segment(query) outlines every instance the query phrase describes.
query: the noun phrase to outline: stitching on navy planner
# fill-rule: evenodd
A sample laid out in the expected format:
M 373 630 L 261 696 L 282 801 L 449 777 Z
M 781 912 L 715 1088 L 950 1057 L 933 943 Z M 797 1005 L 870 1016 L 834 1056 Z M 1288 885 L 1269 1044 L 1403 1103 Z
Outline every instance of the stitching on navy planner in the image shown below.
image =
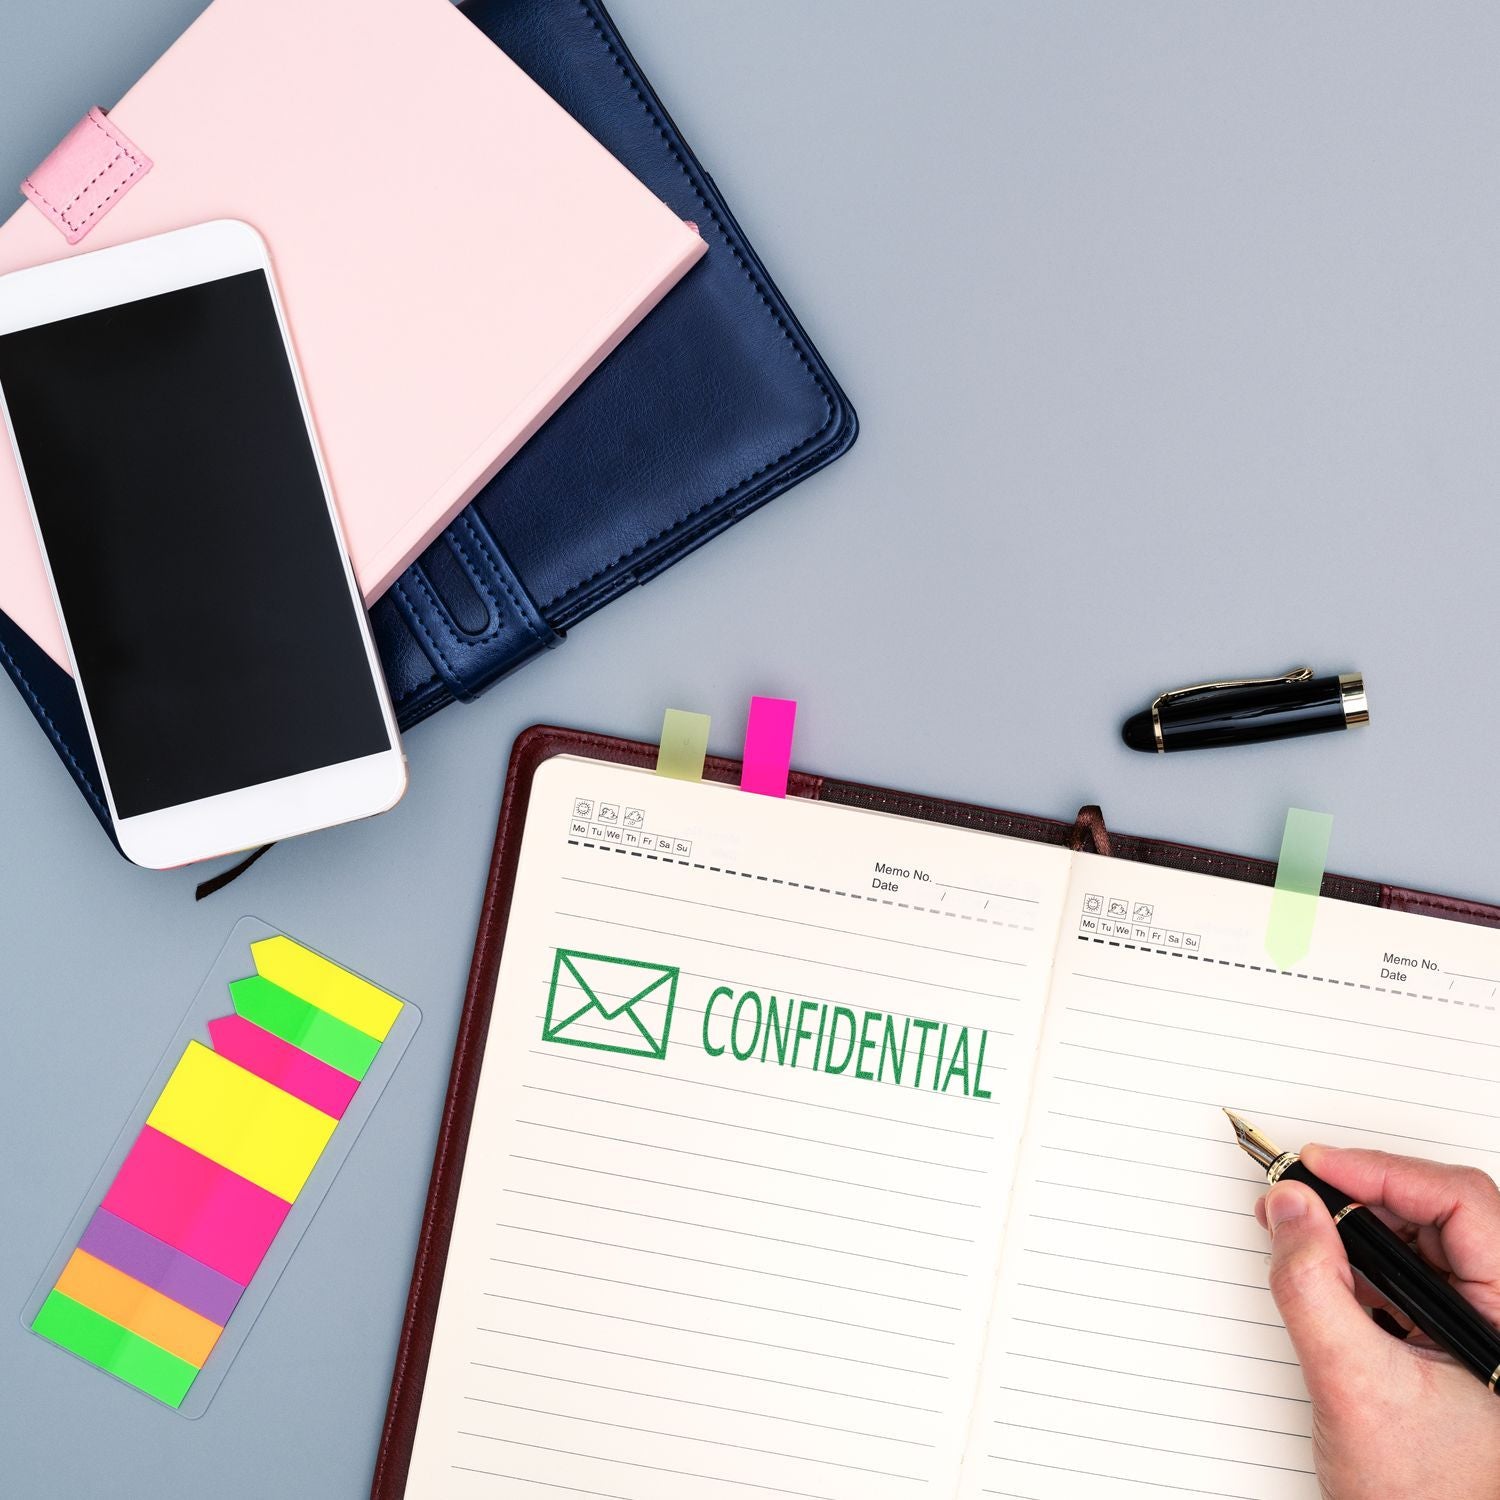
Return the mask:
M 886 906 L 895 906 L 914 911 L 1030 933 L 1036 930 L 1031 926 L 936 908 L 811 884 L 788 878 L 781 878 L 610 844 L 604 844 L 570 837 L 567 841 L 570 846 L 601 852 L 645 859 L 711 873 L 764 882 Z
M 771 300 L 761 280 L 747 262 L 722 220 L 702 191 L 668 131 L 638 83 L 636 76 L 615 48 L 588 0 L 578 0 L 580 10 L 584 13 L 676 163 L 721 238 L 823 398 L 828 415 L 816 431 L 774 459 L 728 488 L 586 577 L 549 599 L 542 608 L 548 609 L 570 599 L 619 566 L 753 482 L 763 474 L 820 440 L 833 426 L 838 416 L 828 386 L 807 356 L 796 336 Z
M 501 587 L 512 604 L 521 624 L 537 644 L 546 645 L 546 638 L 544 622 L 523 590 L 511 581 L 511 571 L 492 540 L 480 529 L 471 515 L 465 513 L 458 518 L 469 531 L 477 548 L 489 558 Z
M 70 747 L 8 648 L 0 640 L 0 653 L 12 675 L 55 746 L 60 750 L 75 773 L 75 780 L 92 805 L 101 816 L 108 817 L 107 809 L 102 799 L 92 786 Z
M 1208 964 L 1319 982 L 1380 993 L 1403 999 L 1419 999 L 1452 1005 L 1456 1008 L 1467 1008 L 1494 1012 L 1494 1004 L 1486 1004 L 1408 990 L 1399 990 L 1384 986 L 1297 971 L 1285 970 L 1269 965 L 1232 961 L 1197 953 L 1166 949 L 1120 940 L 1110 940 L 1080 932 L 1076 937 L 1081 941 L 1173 958 L 1183 958 Z
M 490 642 L 503 632 L 507 623 L 499 601 L 480 573 L 477 565 L 470 556 L 454 527 L 443 534 L 443 539 L 458 555 L 467 577 L 488 604 L 490 616 L 494 623 L 482 634 L 476 635 L 461 631 L 447 609 L 441 610 L 441 623 L 460 645 L 481 645 Z
M 438 612 L 443 626 L 458 643 L 468 645 L 481 645 L 493 640 L 506 629 L 508 623 L 498 600 L 454 529 L 450 529 L 443 537 L 457 550 L 467 575 L 479 591 L 488 596 L 494 611 L 496 623 L 484 635 L 475 636 L 460 631 L 445 608 Z M 495 568 L 496 579 L 512 607 L 516 622 L 536 644 L 544 644 L 545 639 L 532 623 L 527 609 L 505 576 L 505 566 L 484 543 L 484 539 L 467 515 L 460 515 L 456 523 L 468 527 L 477 548 L 489 552 Z
M 400 694 L 393 697 L 393 705 L 399 707 L 411 698 L 437 684 L 441 679 L 439 673 L 434 670 L 430 676 L 422 682 L 413 685 Z
M 403 577 L 397 580 L 393 587 L 405 609 L 410 621 L 437 654 L 438 660 L 447 670 L 450 675 L 456 678 L 458 674 L 412 602 L 406 590 Z M 412 570 L 418 582 L 436 607 L 437 602 L 419 567 Z

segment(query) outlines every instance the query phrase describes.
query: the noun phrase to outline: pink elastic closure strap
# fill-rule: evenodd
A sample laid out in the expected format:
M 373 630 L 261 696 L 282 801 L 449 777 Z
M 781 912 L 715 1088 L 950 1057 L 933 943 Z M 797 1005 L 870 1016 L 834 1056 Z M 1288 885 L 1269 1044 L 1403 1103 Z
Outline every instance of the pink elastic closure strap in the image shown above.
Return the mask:
M 150 170 L 153 162 L 131 142 L 95 106 L 21 185 L 24 195 L 53 222 L 70 245 L 78 243 L 127 190 Z

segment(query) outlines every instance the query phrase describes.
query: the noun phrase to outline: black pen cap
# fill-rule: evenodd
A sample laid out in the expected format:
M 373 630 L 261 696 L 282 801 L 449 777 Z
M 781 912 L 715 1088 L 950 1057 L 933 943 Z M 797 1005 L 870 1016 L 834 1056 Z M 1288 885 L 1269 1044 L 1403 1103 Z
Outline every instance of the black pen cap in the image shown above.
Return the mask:
M 1153 753 L 1157 748 L 1153 719 L 1150 711 L 1146 710 L 1131 715 L 1124 723 L 1121 733 L 1124 744 L 1133 750 Z

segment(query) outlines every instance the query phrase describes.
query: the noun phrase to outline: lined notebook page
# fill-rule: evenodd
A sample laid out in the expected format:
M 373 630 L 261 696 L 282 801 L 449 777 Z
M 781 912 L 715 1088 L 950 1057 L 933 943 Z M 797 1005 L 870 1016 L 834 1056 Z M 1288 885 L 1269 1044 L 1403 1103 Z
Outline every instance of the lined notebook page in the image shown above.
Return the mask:
M 1042 1056 L 1006 1246 L 1002 1288 L 961 1494 L 1029 1500 L 1170 1500 L 1186 1494 L 1237 1500 L 1316 1500 L 1305 1388 L 1266 1284 L 1267 1240 L 1251 1213 L 1265 1180 L 1234 1145 L 1220 1106 L 1234 1108 L 1287 1150 L 1314 1139 L 1463 1162 L 1500 1174 L 1500 933 L 1329 901 L 1320 902 L 1312 948 L 1293 975 L 1270 970 L 1263 946 L 1271 893 L 1264 888 L 1078 855 L 1064 915 Z
M 420 1498 L 608 1496 L 615 1500 L 895 1500 L 955 1494 L 998 1268 L 1000 1239 L 1069 869 L 1065 851 L 844 808 L 770 799 L 583 760 L 554 759 L 536 775 L 407 1492 Z

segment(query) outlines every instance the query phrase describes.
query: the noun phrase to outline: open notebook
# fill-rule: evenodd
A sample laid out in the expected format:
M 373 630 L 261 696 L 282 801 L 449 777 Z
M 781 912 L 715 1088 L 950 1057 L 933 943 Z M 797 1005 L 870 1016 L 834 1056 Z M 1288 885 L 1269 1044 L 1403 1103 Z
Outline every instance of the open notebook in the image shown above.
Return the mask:
M 880 798 L 806 779 L 784 803 L 709 782 L 685 785 L 619 761 L 621 742 L 521 742 L 512 775 L 377 1477 L 376 1495 L 431 1497 L 611 1496 L 621 1500 L 899 1500 L 911 1498 L 1315 1500 L 1308 1402 L 1266 1283 L 1266 1239 L 1251 1213 L 1262 1183 L 1234 1144 L 1219 1107 L 1242 1111 L 1278 1140 L 1364 1143 L 1494 1168 L 1500 1160 L 1500 936 L 1482 927 L 1325 898 L 1309 950 L 1296 973 L 1273 969 L 1263 947 L 1271 893 L 1261 885 L 994 835 L 982 810 L 923 803 L 930 821 L 875 810 Z

